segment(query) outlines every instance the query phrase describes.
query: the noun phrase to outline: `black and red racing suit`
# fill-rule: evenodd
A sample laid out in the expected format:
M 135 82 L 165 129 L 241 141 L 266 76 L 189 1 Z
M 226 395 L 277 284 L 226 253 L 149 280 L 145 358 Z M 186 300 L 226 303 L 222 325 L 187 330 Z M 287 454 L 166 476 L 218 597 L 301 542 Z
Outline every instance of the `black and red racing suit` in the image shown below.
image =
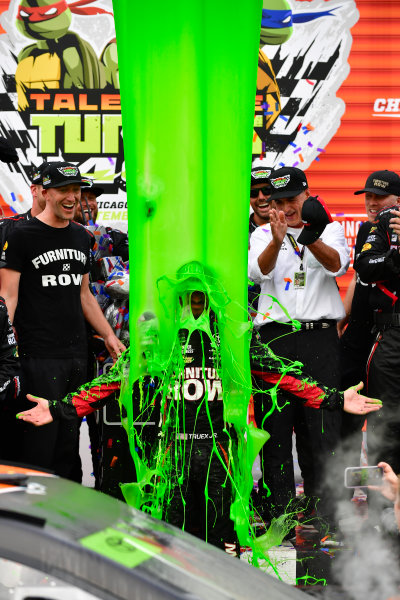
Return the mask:
M 20 390 L 19 367 L 19 361 L 17 357 L 17 345 L 13 329 L 9 319 L 6 305 L 3 298 L 0 296 L 0 458 L 4 460 L 13 461 L 20 461 L 20 447 L 18 443 L 18 432 L 20 431 L 22 424 L 17 422 L 15 415 L 19 408 L 16 403 Z

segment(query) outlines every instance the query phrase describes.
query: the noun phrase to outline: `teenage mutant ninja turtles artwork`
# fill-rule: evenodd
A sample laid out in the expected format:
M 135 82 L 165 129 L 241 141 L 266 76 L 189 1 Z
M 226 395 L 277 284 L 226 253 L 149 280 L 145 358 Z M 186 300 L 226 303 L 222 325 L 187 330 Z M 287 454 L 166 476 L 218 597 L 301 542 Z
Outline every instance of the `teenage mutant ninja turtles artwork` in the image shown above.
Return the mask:
M 82 170 L 106 189 L 99 205 L 99 218 L 114 228 L 125 230 L 127 225 L 124 160 L 119 89 L 119 79 L 112 0 L 4 0 L 0 5 L 0 99 L 3 107 L 0 131 L 17 149 L 21 161 L 13 167 L 3 167 L 0 188 L 0 206 L 4 205 L 8 214 L 28 210 L 30 203 L 30 169 L 44 160 L 60 158 L 79 164 Z M 351 29 L 359 17 L 356 0 L 263 0 L 259 66 L 253 141 L 253 158 L 269 166 L 291 165 L 306 169 L 317 160 L 340 126 L 345 107 L 338 91 L 350 70 L 348 58 L 352 44 Z M 227 151 L 230 146 L 229 127 L 223 133 Z M 230 96 L 232 81 L 225 80 L 226 99 Z M 229 26 L 229 0 L 227 0 L 227 26 Z M 232 38 L 228 42 L 235 47 L 236 41 Z M 118 199 L 107 197 L 118 193 Z M 150 67 L 149 76 L 155 76 Z
M 257 93 L 263 95 L 263 109 L 255 120 L 255 131 L 263 142 L 266 142 L 268 131 L 281 113 L 281 96 L 272 62 L 261 48 L 267 46 L 280 46 L 289 40 L 293 33 L 293 25 L 297 23 L 305 23 L 313 21 L 322 17 L 333 16 L 334 7 L 328 10 L 294 14 L 288 0 L 263 0 L 263 4 L 257 82 Z
M 24 35 L 37 41 L 26 47 L 19 53 L 18 64 L 15 75 L 19 110 L 25 110 L 29 106 L 25 91 L 32 89 L 66 89 L 77 88 L 90 89 L 119 88 L 116 40 L 109 40 L 99 58 L 89 42 L 70 30 L 73 13 L 81 15 L 103 14 L 112 16 L 112 13 L 98 7 L 86 7 L 97 0 L 78 0 L 69 4 L 64 0 L 21 0 L 18 10 L 16 22 L 17 29 Z
M 329 141 L 339 125 L 344 106 L 335 94 L 348 72 L 347 58 L 352 44 L 350 29 L 358 19 L 356 3 L 352 0 L 346 4 L 346 12 L 343 5 L 332 0 L 333 6 L 327 6 L 325 0 L 309 0 L 306 7 L 301 0 L 263 0 L 253 144 L 253 158 L 259 158 L 267 164 L 275 166 L 292 165 L 306 169 L 318 156 L 325 144 Z M 316 132 L 316 124 L 323 125 Z M 328 113 L 332 119 L 327 122 Z

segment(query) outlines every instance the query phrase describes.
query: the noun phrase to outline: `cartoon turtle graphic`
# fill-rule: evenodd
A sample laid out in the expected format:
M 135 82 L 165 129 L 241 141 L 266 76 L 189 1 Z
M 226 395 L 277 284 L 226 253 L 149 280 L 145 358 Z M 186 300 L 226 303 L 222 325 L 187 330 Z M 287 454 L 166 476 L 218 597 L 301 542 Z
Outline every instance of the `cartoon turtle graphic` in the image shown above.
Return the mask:
M 21 0 L 18 10 L 16 23 L 19 31 L 24 35 L 38 41 L 23 49 L 18 56 L 18 65 L 15 73 L 19 110 L 25 110 L 28 106 L 26 89 L 67 89 L 72 88 L 103 89 L 108 85 L 118 88 L 118 65 L 115 39 L 108 43 L 102 53 L 100 61 L 91 45 L 74 32 L 69 31 L 73 13 L 82 15 L 105 14 L 113 14 L 99 7 L 86 7 L 97 0 L 78 0 L 69 4 L 64 0 Z
M 258 123 L 256 115 L 255 130 L 259 135 L 261 139 L 264 139 L 266 131 L 270 128 L 281 112 L 280 94 L 274 71 L 270 60 L 261 49 L 264 45 L 280 45 L 288 41 L 293 32 L 293 25 L 297 23 L 306 23 L 322 17 L 333 16 L 332 13 L 337 7 L 322 11 L 316 12 L 309 12 L 293 13 L 288 0 L 263 0 L 262 18 L 260 40 L 257 82 L 257 90 L 265 95 L 265 102 L 268 108 L 264 112 L 264 122 L 260 127 Z M 258 121 L 262 121 L 263 119 L 259 117 Z

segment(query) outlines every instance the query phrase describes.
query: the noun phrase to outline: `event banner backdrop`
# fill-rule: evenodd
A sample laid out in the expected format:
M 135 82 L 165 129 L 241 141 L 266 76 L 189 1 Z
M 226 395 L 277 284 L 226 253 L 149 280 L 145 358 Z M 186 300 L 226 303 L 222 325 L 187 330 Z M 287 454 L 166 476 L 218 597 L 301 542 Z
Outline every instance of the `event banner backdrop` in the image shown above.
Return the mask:
M 112 0 L 73 0 L 69 2 L 50 0 L 13 0 L 0 2 L 0 23 L 2 27 L 0 35 L 0 99 L 1 111 L 0 134 L 7 137 L 18 150 L 20 162 L 14 166 L 1 165 L 0 180 L 1 205 L 6 215 L 27 210 L 30 205 L 29 183 L 33 165 L 38 165 L 44 160 L 66 160 L 79 164 L 82 172 L 90 176 L 106 190 L 99 200 L 99 221 L 127 230 L 126 190 L 122 141 L 118 68 Z
M 357 230 L 365 215 L 362 196 L 354 196 L 352 192 L 362 188 L 369 172 L 381 169 L 397 170 L 400 106 L 398 86 L 400 71 L 400 3 L 396 0 L 279 0 L 264 0 L 261 32 L 253 143 L 253 159 L 267 166 L 293 165 L 306 170 L 311 191 L 324 197 L 335 217 L 343 223 L 350 247 L 354 245 Z M 29 178 L 32 166 L 47 160 L 65 159 L 79 164 L 83 170 L 107 190 L 100 198 L 99 220 L 125 230 L 127 226 L 126 192 L 122 138 L 117 55 L 111 0 L 0 0 L 0 134 L 6 136 L 17 148 L 21 162 L 10 166 L 0 163 L 0 205 L 6 215 L 24 211 L 30 206 Z M 222 122 L 220 134 L 226 138 L 226 151 L 220 159 L 223 169 L 229 164 L 230 137 Z M 230 103 L 228 80 L 224 102 Z M 338 282 L 342 288 L 349 279 L 346 275 Z M 227 0 L 227 32 L 229 28 L 229 4 Z M 233 46 L 236 42 L 221 32 Z M 161 88 L 159 102 L 164 101 Z

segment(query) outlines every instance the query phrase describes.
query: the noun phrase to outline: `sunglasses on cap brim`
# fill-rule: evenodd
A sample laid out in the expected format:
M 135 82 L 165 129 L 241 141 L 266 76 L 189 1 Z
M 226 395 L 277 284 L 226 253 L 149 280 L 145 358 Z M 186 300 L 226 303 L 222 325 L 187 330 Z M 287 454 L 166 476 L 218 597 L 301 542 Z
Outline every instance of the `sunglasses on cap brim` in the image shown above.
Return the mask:
M 272 191 L 271 187 L 267 186 L 263 186 L 265 187 L 255 188 L 251 188 L 250 191 L 250 197 L 253 198 L 257 198 L 260 192 L 265 196 L 270 196 L 272 192 Z

